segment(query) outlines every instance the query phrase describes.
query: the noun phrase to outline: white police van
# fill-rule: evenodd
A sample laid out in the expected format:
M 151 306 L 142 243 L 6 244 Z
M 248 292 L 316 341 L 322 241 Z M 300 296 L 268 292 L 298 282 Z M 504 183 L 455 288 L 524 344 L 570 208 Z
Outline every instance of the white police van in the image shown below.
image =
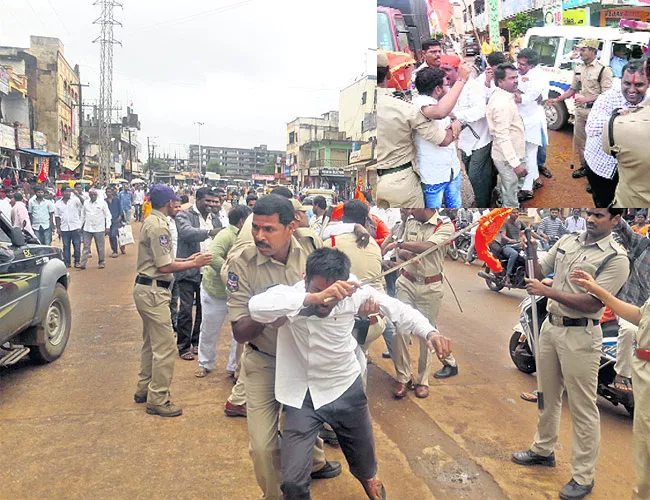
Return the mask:
M 609 67 L 614 48 L 624 46 L 627 50 L 627 59 L 644 57 L 643 49 L 648 46 L 649 34 L 641 32 L 626 32 L 617 28 L 599 27 L 551 26 L 529 29 L 525 37 L 524 46 L 535 50 L 540 56 L 540 67 L 549 74 L 550 84 L 550 98 L 559 96 L 569 88 L 573 78 L 573 69 L 580 60 L 576 47 L 584 38 L 598 39 L 600 43 L 598 58 L 602 64 Z M 573 117 L 575 106 L 573 98 L 565 101 L 545 107 L 548 125 L 550 130 L 557 130 L 563 127 Z M 620 79 L 613 84 L 620 85 Z

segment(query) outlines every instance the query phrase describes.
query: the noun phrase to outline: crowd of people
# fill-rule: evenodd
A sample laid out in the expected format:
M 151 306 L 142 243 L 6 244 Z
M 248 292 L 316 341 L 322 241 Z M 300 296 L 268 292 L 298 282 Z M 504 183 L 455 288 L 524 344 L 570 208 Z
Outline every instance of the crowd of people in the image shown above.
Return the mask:
M 585 39 L 577 45 L 580 61 L 576 66 L 573 80 L 568 90 L 557 97 L 549 98 L 549 78 L 539 65 L 539 54 L 531 48 L 518 49 L 513 62 L 502 52 L 493 51 L 487 55 L 485 70 L 463 63 L 460 55 L 444 53 L 440 41 L 433 39 L 423 43 L 424 62 L 413 72 L 413 88 L 397 93 L 389 87 L 391 71 L 387 55 L 380 51 L 378 55 L 378 88 L 377 202 L 379 206 L 453 208 L 464 206 L 495 207 L 519 207 L 522 202 L 533 199 L 536 191 L 544 186 L 542 177 L 551 178 L 554 174 L 546 165 L 546 156 L 549 143 L 545 107 L 572 98 L 576 101 L 573 145 L 578 167 L 572 174 L 573 178 L 588 177 L 587 191 L 591 193 L 596 207 L 629 207 L 650 205 L 648 165 L 640 147 L 641 134 L 649 132 L 645 99 L 648 83 L 648 66 L 645 58 L 628 60 L 621 66 L 615 57 L 621 85 L 613 85 L 613 70 L 597 60 L 599 41 L 594 39 Z M 628 130 L 637 139 L 636 146 L 627 138 Z M 624 170 L 619 169 L 620 159 L 624 158 Z

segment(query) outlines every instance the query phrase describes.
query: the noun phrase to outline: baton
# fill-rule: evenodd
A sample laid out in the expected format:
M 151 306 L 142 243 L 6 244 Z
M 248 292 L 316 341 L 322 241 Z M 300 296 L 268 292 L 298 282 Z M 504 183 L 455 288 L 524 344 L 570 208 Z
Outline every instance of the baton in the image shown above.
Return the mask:
M 541 380 L 539 360 L 539 333 L 538 314 L 536 296 L 531 294 L 532 306 L 532 318 L 533 352 L 536 365 L 536 372 L 538 395 L 538 410 L 544 410 L 544 399 L 541 384 Z M 535 256 L 535 249 L 532 244 L 531 228 L 527 228 L 525 231 L 525 235 L 527 243 L 526 258 L 526 271 L 529 278 L 534 279 L 535 273 L 533 260 Z
M 470 230 L 478 225 L 481 221 L 477 221 L 458 231 L 451 235 L 443 241 L 434 244 L 429 248 L 421 253 L 416 255 L 410 259 L 403 262 L 385 271 L 373 278 L 368 278 L 360 282 L 361 286 L 369 284 L 392 273 L 400 270 L 406 266 L 412 264 L 430 254 L 436 250 L 452 241 L 462 234 L 469 232 Z M 324 300 L 324 304 L 330 302 L 335 298 L 329 297 Z

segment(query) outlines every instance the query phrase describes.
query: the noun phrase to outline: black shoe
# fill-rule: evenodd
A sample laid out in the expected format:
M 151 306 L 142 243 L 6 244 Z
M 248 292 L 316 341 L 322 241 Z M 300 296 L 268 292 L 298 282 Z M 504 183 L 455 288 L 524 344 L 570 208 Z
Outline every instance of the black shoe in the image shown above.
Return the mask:
M 559 497 L 563 500 L 577 500 L 581 499 L 590 494 L 594 486 L 593 480 L 590 485 L 584 486 L 579 484 L 572 478 L 569 483 L 562 488 L 559 493 Z
M 444 367 L 434 373 L 434 377 L 438 379 L 443 379 L 458 375 L 458 368 L 457 366 L 453 366 L 445 365 Z
M 540 465 L 548 467 L 556 467 L 555 457 L 554 453 L 552 453 L 546 457 L 539 455 L 529 450 L 524 452 L 516 452 L 512 454 L 512 461 L 520 465 L 530 466 L 531 465 Z
M 134 394 L 134 399 L 135 403 L 139 404 L 146 403 L 147 399 L 147 394 L 145 393 L 144 395 L 136 394 Z
M 336 477 L 340 475 L 342 470 L 342 466 L 340 462 L 332 461 L 327 461 L 325 466 L 321 469 L 317 471 L 311 473 L 311 480 L 322 479 L 330 479 Z
M 324 428 L 319 432 L 319 437 L 326 443 L 332 446 L 338 447 L 339 443 L 338 438 L 335 432 Z
M 390 353 L 387 351 L 382 353 L 382 358 L 385 359 L 390 359 Z
M 576 170 L 572 173 L 572 177 L 576 179 L 581 178 L 586 176 L 587 174 L 586 168 L 582 167 L 577 170 Z

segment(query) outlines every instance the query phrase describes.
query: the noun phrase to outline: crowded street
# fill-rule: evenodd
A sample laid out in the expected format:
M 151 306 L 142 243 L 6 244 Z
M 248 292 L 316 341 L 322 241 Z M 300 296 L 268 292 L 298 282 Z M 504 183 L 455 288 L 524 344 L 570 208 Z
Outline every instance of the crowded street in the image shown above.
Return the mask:
M 133 302 L 132 291 L 136 268 L 136 250 L 130 245 L 126 255 L 110 260 L 102 271 L 93 266 L 83 273 L 71 271 L 70 297 L 73 312 L 72 331 L 66 352 L 57 362 L 39 367 L 24 360 L 0 372 L 0 419 L 3 423 L 0 444 L 4 451 L 0 463 L 4 498 L 89 498 L 144 498 L 156 490 L 158 498 L 255 499 L 260 496 L 248 453 L 246 419 L 224 417 L 223 406 L 233 386 L 225 371 L 230 341 L 230 323 L 224 323 L 214 372 L 199 380 L 193 375 L 197 363 L 176 358 L 172 395 L 185 412 L 179 419 L 153 418 L 132 401 L 142 339 L 142 323 Z M 391 394 L 394 372 L 390 359 L 381 359 L 385 346 L 381 338 L 370 349 L 368 396 L 376 443 L 380 477 L 392 499 L 494 499 L 554 498 L 569 474 L 571 442 L 570 411 L 563 411 L 559 443 L 556 448 L 557 468 L 522 468 L 510 462 L 510 453 L 528 447 L 537 425 L 536 405 L 520 400 L 520 393 L 535 388 L 535 377 L 518 372 L 508 356 L 508 341 L 519 318 L 518 305 L 525 295 L 524 290 L 491 292 L 477 275 L 479 264 L 470 266 L 447 259 L 444 267 L 464 312 L 460 311 L 447 284 L 438 326 L 452 341 L 460 375 L 443 381 L 432 378 L 430 398 L 417 400 L 412 393 L 397 401 Z M 631 456 L 632 420 L 624 409 L 599 398 L 602 440 L 593 499 L 620 498 L 635 480 Z M 345 467 L 339 478 L 312 483 L 312 498 L 360 499 L 357 482 Z M 329 460 L 345 461 L 339 448 L 324 445 Z M 133 223 L 136 240 L 141 225 Z

